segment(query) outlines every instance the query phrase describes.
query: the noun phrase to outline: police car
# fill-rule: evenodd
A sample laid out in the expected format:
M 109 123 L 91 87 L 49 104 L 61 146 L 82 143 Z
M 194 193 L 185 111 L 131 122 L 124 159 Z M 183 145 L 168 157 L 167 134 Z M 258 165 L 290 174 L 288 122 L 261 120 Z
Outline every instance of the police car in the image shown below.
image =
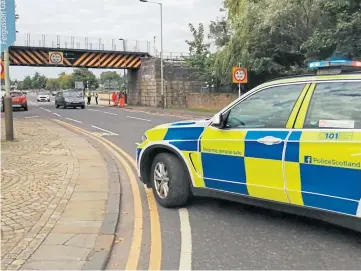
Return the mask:
M 318 70 L 316 74 L 277 79 L 263 84 L 248 92 L 218 113 L 211 119 L 179 122 L 157 126 L 145 132 L 136 153 L 138 174 L 143 183 L 152 188 L 156 199 L 162 207 L 177 207 L 186 204 L 192 196 L 203 196 L 221 198 L 312 217 L 361 231 L 361 71 L 361 61 L 332 60 L 311 62 L 309 68 Z

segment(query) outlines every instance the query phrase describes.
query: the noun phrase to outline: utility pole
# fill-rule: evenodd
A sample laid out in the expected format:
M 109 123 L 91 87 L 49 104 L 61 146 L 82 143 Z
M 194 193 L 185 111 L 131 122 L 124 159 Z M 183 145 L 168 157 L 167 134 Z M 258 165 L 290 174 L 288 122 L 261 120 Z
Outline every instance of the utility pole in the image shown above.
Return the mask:
M 8 48 L 4 50 L 4 62 L 5 82 L 5 95 L 4 99 L 5 123 L 6 136 L 6 140 L 10 141 L 14 140 L 13 119 L 12 101 L 12 97 L 10 95 L 10 86 L 9 65 L 9 53 Z
M 10 87 L 9 60 L 9 48 L 16 40 L 16 20 L 20 18 L 15 11 L 15 4 L 14 0 L 6 0 L 1 2 L 1 25 L 0 29 L 1 37 L 0 35 L 1 52 L 4 52 L 4 62 L 5 84 L 5 93 L 4 102 L 5 120 L 6 140 L 12 141 L 14 138 L 13 119 L 12 98 L 10 94 L 11 85 Z

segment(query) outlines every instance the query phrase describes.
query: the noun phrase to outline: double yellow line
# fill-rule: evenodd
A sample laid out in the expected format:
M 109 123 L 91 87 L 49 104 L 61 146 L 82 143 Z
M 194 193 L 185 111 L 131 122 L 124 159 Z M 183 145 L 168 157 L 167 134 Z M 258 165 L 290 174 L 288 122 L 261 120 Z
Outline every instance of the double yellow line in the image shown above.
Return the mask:
M 102 137 L 75 126 L 59 120 L 55 119 L 55 121 L 62 125 L 87 136 L 95 140 L 101 144 L 111 153 L 116 157 L 124 168 L 129 178 L 133 195 L 134 207 L 134 225 L 132 242 L 126 265 L 125 270 L 136 270 L 138 266 L 141 251 L 143 230 L 143 215 L 142 204 L 138 182 L 133 170 L 136 169 L 136 161 L 127 153 L 110 141 Z M 147 197 L 150 215 L 151 235 L 149 270 L 161 270 L 161 265 L 162 248 L 161 243 L 161 229 L 157 205 L 151 189 L 145 188 L 145 190 Z

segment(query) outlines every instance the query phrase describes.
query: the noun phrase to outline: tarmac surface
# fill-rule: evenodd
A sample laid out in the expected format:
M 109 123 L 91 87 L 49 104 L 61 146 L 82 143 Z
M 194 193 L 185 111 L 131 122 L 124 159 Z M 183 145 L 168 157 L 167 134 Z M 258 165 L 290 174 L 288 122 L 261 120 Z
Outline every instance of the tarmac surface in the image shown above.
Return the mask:
M 229 269 L 361 269 L 361 238 L 360 234 L 335 226 L 317 221 L 292 215 L 220 200 L 197 198 L 186 209 L 166 209 L 156 205 L 151 209 L 149 194 L 138 180 L 137 184 L 142 212 L 141 220 L 142 224 L 139 257 L 138 269 L 148 269 L 154 260 L 155 250 L 161 250 L 160 269 L 208 269 L 212 270 Z M 29 112 L 14 112 L 15 119 L 45 119 L 62 121 L 104 138 L 123 151 L 134 160 L 136 145 L 141 142 L 141 136 L 148 129 L 157 125 L 191 118 L 193 114 L 195 119 L 205 117 L 210 114 L 199 114 L 188 112 L 160 110 L 146 113 L 146 108 L 121 109 L 102 105 L 90 105 L 83 109 L 56 109 L 54 103 L 37 103 L 34 97 L 29 93 Z M 135 219 L 139 219 L 134 214 L 137 208 L 133 203 L 136 197 L 132 192 L 134 188 L 128 181 L 123 181 L 128 177 L 123 175 L 120 216 L 116 238 L 107 269 L 124 269 L 129 259 L 129 254 L 124 252 L 131 250 L 135 229 L 133 228 Z M 53 166 L 55 172 L 63 172 L 66 168 Z M 161 232 L 155 231 L 158 219 Z M 160 245 L 154 245 L 158 239 Z

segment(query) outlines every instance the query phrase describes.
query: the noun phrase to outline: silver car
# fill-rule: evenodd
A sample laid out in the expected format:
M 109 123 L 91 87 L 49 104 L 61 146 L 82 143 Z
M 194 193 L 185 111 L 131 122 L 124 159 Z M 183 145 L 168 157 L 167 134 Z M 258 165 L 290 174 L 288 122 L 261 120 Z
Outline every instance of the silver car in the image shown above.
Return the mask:
M 85 107 L 85 103 L 83 95 L 81 92 L 69 91 L 62 91 L 58 92 L 55 98 L 55 104 L 56 108 L 62 107 L 63 108 L 71 107 L 74 108 L 79 107 L 82 109 L 86 108 Z

